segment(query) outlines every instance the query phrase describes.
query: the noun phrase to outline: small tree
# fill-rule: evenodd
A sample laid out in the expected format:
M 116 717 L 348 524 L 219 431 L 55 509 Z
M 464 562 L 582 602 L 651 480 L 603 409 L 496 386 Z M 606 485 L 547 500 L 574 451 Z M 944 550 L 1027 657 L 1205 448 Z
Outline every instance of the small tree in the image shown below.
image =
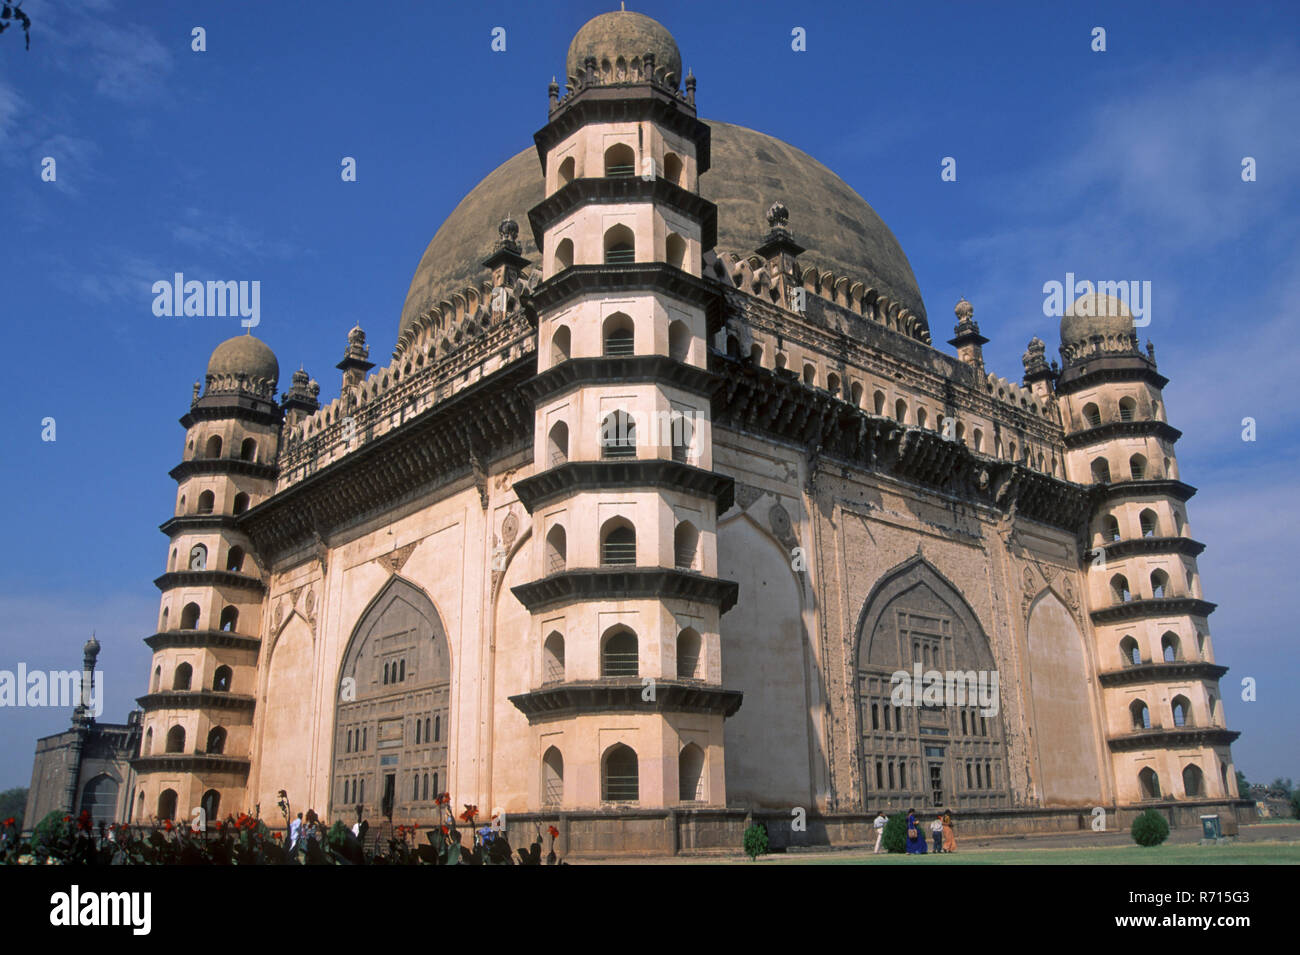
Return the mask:
M 1162 814 L 1153 809 L 1149 809 L 1138 815 L 1131 827 L 1131 836 L 1137 844 L 1146 847 L 1158 845 L 1166 840 L 1169 834 L 1169 824 Z
M 907 829 L 907 817 L 905 813 L 897 813 L 887 819 L 882 840 L 882 845 L 888 853 L 904 853 L 906 849 Z
M 743 840 L 743 849 L 753 862 L 760 855 L 767 853 L 769 848 L 769 840 L 767 830 L 763 824 L 755 822 L 745 829 Z

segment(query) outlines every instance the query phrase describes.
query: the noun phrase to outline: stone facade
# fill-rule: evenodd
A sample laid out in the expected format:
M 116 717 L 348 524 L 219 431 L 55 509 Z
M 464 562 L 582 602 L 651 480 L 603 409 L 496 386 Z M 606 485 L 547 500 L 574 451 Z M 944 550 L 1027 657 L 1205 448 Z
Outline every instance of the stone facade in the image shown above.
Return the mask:
M 438 287 L 439 276 L 475 273 L 472 263 L 417 273 L 390 364 L 374 370 L 361 329 L 349 333 L 340 396 L 323 407 L 305 371 L 275 403 L 278 363 L 246 336 L 220 346 L 188 414 L 175 515 L 162 527 L 172 540 L 145 716 L 132 818 L 185 814 L 189 806 L 272 815 L 277 793 L 336 818 L 362 814 L 430 824 L 439 791 L 526 826 L 558 823 L 570 852 L 669 851 L 736 845 L 747 818 L 767 819 L 779 845 L 797 839 L 779 823 L 802 809 L 813 823 L 798 838 L 848 843 L 877 809 L 952 808 L 980 832 L 1053 830 L 1087 825 L 1098 805 L 1120 820 L 1147 804 L 1170 810 L 1239 807 L 1215 664 L 1184 503 L 1194 490 L 1180 482 L 1153 355 L 1140 353 L 1132 322 L 1078 302 L 1062 323 L 1062 369 L 1031 341 L 1021 386 L 985 371 L 973 306 L 958 302 L 952 356 L 936 349 L 905 256 L 869 206 L 820 166 L 830 202 L 864 210 L 861 247 L 839 245 L 834 221 L 810 218 L 807 238 L 778 194 L 750 251 L 719 248 L 727 208 L 702 195 L 712 167 L 710 127 L 696 117 L 694 76 L 680 89 L 668 31 L 625 13 L 608 14 L 571 50 L 565 95 L 552 83 L 547 123 L 535 136 L 540 172 L 524 241 L 503 196 L 482 185 L 461 207 L 490 210 L 499 227 L 471 286 Z M 995 704 L 894 706 L 895 672 L 915 669 L 997 678 Z M 806 183 L 796 149 L 772 155 L 755 145 L 785 178 Z M 815 265 L 861 256 L 860 277 Z

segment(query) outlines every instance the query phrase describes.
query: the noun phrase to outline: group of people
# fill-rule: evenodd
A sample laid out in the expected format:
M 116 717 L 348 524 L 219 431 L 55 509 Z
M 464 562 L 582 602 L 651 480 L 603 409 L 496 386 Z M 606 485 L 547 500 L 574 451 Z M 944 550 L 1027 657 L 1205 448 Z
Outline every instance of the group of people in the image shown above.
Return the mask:
M 951 813 L 947 810 L 940 816 L 935 818 L 930 825 L 934 853 L 956 852 L 956 842 Z M 927 852 L 927 843 L 918 823 L 915 810 L 909 808 L 906 823 L 906 852 L 910 854 L 923 854 Z M 879 854 L 882 850 L 882 843 L 885 826 L 888 820 L 882 810 L 873 821 L 876 836 L 873 854 Z

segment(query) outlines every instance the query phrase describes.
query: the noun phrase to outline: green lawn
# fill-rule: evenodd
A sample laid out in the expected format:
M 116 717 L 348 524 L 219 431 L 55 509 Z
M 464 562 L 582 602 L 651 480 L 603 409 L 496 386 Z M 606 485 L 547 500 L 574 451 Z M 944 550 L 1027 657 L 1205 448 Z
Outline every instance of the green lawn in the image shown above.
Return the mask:
M 1136 845 L 1090 848 L 997 849 L 975 849 L 949 854 L 914 856 L 899 854 L 874 855 L 869 852 L 833 852 L 813 854 L 772 855 L 762 858 L 763 862 L 782 864 L 858 864 L 881 865 L 977 865 L 1000 864 L 1059 865 L 1105 865 L 1300 864 L 1300 843 L 1271 841 L 1217 846 L 1169 845 L 1145 848 Z

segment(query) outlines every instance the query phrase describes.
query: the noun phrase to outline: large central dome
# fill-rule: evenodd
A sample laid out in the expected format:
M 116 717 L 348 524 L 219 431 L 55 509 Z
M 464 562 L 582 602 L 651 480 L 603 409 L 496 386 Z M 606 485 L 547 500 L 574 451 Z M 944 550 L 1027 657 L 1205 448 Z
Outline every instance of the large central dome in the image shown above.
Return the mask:
M 872 207 L 840 178 L 809 155 L 773 137 L 739 126 L 710 120 L 712 169 L 700 177 L 700 193 L 719 206 L 716 251 L 747 255 L 761 243 L 768 230 L 765 213 L 773 201 L 781 199 L 790 211 L 789 227 L 797 241 L 807 249 L 799 261 L 871 285 L 924 319 L 925 311 L 913 272 L 896 238 Z M 412 280 L 402 312 L 399 334 L 423 312 L 463 287 L 480 283 L 487 275 L 480 263 L 492 250 L 498 223 L 509 214 L 522 222 L 528 210 L 545 198 L 543 176 L 536 150 L 529 147 L 485 177 L 453 210 L 427 247 Z M 539 266 L 541 257 L 527 228 L 519 231 L 524 256 Z

